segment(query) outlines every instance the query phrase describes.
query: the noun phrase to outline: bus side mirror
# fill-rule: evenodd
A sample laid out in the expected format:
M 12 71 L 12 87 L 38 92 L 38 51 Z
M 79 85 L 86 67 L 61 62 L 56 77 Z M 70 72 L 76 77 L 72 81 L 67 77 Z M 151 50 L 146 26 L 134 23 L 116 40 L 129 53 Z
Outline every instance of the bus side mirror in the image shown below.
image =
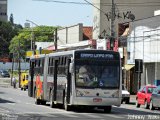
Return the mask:
M 72 73 L 73 73 L 74 69 L 74 66 L 73 68 L 74 64 L 72 63 L 70 63 L 69 68 L 69 72 Z

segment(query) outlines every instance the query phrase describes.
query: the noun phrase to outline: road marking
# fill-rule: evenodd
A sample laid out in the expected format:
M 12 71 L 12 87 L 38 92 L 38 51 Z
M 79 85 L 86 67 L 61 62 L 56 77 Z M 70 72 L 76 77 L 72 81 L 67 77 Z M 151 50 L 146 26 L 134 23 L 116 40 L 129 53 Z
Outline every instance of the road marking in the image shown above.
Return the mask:
M 58 116 L 50 114 L 46 114 L 42 116 L 46 117 L 58 117 Z
M 104 115 L 102 116 L 109 117 L 121 119 L 125 117 L 118 116 L 114 114 L 106 114 L 108 115 Z
M 15 103 L 7 103 L 5 104 L 11 105 L 15 105 Z
M 96 116 L 98 115 L 88 114 L 81 114 L 84 115 L 88 117 L 100 119 L 104 117 Z

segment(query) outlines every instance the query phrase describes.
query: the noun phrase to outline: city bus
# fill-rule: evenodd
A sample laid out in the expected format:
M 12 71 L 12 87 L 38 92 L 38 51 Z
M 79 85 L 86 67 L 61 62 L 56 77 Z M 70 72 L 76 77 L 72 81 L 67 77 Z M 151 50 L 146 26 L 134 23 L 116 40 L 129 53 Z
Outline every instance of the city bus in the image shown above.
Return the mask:
M 50 102 L 50 106 L 53 107 L 57 104 L 62 104 L 65 110 L 69 110 L 75 106 L 77 107 L 82 106 L 88 108 L 92 108 L 96 107 L 99 108 L 104 109 L 104 112 L 111 112 L 112 105 L 119 106 L 121 105 L 121 89 L 122 84 L 121 75 L 121 63 L 120 56 L 118 52 L 102 50 L 73 50 L 71 51 L 67 51 L 52 53 L 46 55 L 42 55 L 31 57 L 30 62 L 30 78 L 29 85 L 30 89 L 28 90 L 30 96 L 35 96 L 35 104 L 45 104 L 46 102 Z

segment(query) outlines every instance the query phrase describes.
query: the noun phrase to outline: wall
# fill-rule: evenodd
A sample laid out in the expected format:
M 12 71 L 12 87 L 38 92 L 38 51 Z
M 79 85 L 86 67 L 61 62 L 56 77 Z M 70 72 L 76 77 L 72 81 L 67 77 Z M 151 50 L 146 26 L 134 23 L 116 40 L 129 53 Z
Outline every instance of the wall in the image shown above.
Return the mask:
M 154 84 L 154 80 L 160 80 L 160 40 L 159 42 L 160 36 L 159 37 L 160 31 L 160 16 L 156 16 L 154 17 L 153 17 L 136 21 L 130 23 L 130 34 L 128 37 L 127 42 L 128 51 L 130 54 L 128 61 L 127 60 L 128 64 L 134 64 L 136 58 L 137 59 L 143 59 L 144 65 L 143 73 L 141 79 L 142 79 L 141 84 L 142 86 L 148 84 Z
M 134 64 L 134 60 L 137 59 L 143 59 L 144 63 L 156 62 L 160 62 L 160 40 L 159 42 L 160 36 L 159 37 L 160 31 L 160 16 L 157 16 L 146 19 L 140 20 L 133 22 L 130 23 L 130 34 L 128 37 L 127 41 L 128 41 L 127 45 L 128 51 L 130 54 L 128 61 L 128 64 Z
M 58 29 L 57 35 L 58 33 L 58 45 L 62 45 L 76 43 L 83 40 L 83 26 L 80 22 L 79 24 L 72 26 L 63 28 L 59 30 Z
M 129 13 L 131 13 L 135 15 L 135 20 L 136 20 L 149 17 L 154 16 L 154 11 L 159 9 L 160 4 L 159 0 L 152 0 L 152 3 L 151 0 L 114 0 L 116 4 L 116 8 L 115 25 L 115 30 L 117 34 L 117 29 L 118 23 L 122 23 L 126 22 L 131 21 L 129 18 Z M 111 1 L 113 0 L 92 0 L 93 4 L 97 7 L 101 9 L 103 12 L 100 12 L 97 8 L 93 7 L 93 39 L 97 39 L 100 34 L 103 38 L 104 35 L 105 37 L 107 33 L 108 34 L 110 34 L 110 23 L 109 19 L 111 8 Z M 105 35 L 104 32 L 105 30 L 106 32 L 106 34 Z M 105 13 L 103 13 L 104 11 Z M 106 15 L 104 14 L 106 13 Z

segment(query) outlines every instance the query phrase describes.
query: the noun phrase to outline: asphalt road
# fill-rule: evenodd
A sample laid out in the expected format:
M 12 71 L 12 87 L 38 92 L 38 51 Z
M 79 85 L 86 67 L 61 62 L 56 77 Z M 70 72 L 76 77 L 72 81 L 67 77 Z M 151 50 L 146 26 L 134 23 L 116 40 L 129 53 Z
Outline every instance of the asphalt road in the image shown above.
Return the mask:
M 134 104 L 135 103 L 126 104 L 122 104 L 121 107 L 113 107 L 112 112 L 110 113 L 105 113 L 100 110 L 84 111 L 86 110 L 78 111 L 77 110 L 71 111 L 66 111 L 61 108 L 50 108 L 49 105 L 35 105 L 34 103 L 34 99 L 30 97 L 28 97 L 28 95 L 27 91 L 22 91 L 19 89 L 0 87 L 0 120 L 76 120 L 92 120 L 90 119 L 99 120 L 126 120 L 130 119 L 137 120 L 159 120 L 160 118 L 160 111 L 158 110 L 151 111 L 146 109 L 142 106 L 141 108 L 136 108 Z

